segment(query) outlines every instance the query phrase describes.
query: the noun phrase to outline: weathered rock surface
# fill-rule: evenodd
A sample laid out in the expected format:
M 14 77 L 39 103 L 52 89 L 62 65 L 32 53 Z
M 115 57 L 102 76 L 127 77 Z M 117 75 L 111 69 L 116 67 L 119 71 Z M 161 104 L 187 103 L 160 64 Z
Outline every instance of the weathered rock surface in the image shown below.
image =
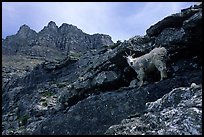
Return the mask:
M 201 135 L 202 133 L 202 86 L 192 83 L 190 87 L 181 87 L 173 89 L 172 91 L 166 94 L 161 98 L 153 102 L 146 103 L 147 108 L 145 113 L 141 116 L 135 116 L 129 119 L 125 119 L 118 125 L 111 126 L 106 132 L 106 134 L 119 135 Z
M 200 134 L 202 125 L 200 118 L 203 110 L 196 106 L 194 107 L 200 111 L 196 114 L 199 121 L 195 123 L 190 111 L 185 114 L 180 112 L 180 109 L 184 109 L 188 103 L 193 104 L 190 99 L 194 99 L 203 100 L 199 96 L 202 90 L 202 86 L 198 88 L 196 86 L 183 90 L 179 87 L 190 87 L 193 82 L 199 85 L 202 83 L 202 68 L 201 64 L 202 56 L 202 32 L 202 6 L 196 6 L 187 9 L 175 15 L 170 16 L 170 22 L 165 19 L 161 21 L 166 23 L 158 23 L 151 27 L 151 31 L 144 36 L 136 36 L 125 41 L 112 44 L 93 50 L 89 50 L 82 55 L 77 55 L 73 51 L 69 53 L 67 57 L 59 61 L 44 61 L 26 72 L 24 75 L 9 75 L 9 78 L 4 77 L 3 81 L 2 104 L 2 134 L 47 134 L 52 135 L 66 134 L 70 135 L 101 134 L 107 133 L 108 134 L 146 134 L 162 134 L 175 134 L 182 129 L 177 129 L 170 131 L 161 125 L 169 123 L 167 118 L 167 123 L 155 120 L 160 125 L 152 127 L 145 125 L 145 114 L 157 115 L 153 118 L 164 117 L 159 114 L 163 110 L 171 110 L 173 103 L 169 106 L 165 106 L 155 114 L 147 109 L 146 103 L 155 101 L 159 99 L 164 101 L 163 104 L 167 103 L 165 97 L 176 98 L 179 91 L 189 93 L 188 98 L 179 98 L 179 103 L 186 102 L 181 108 L 177 107 L 179 113 L 190 118 L 190 121 L 185 121 L 185 118 L 179 117 L 181 115 L 175 115 L 172 120 L 176 119 L 180 122 L 189 122 L 187 126 L 196 130 L 181 128 L 186 130 L 181 134 Z M 137 84 L 137 74 L 128 65 L 123 55 L 130 52 L 135 53 L 135 58 L 147 53 L 157 46 L 165 47 L 169 55 L 169 59 L 167 62 L 168 78 L 159 82 L 159 72 L 156 71 L 149 74 L 148 78 L 143 86 L 139 90 Z M 44 40 L 48 37 L 54 36 L 57 29 L 60 33 L 75 37 L 74 33 L 65 33 L 70 29 L 74 32 L 78 28 L 64 24 L 58 28 L 54 22 L 50 22 L 42 31 L 42 43 L 51 41 Z M 127 120 L 124 130 L 110 126 L 120 124 L 123 119 L 127 119 L 129 117 L 133 117 L 132 122 Z M 172 16 L 176 16 L 175 24 L 179 21 L 179 25 L 175 25 L 173 21 Z M 44 31 L 52 31 L 49 36 Z M 66 46 L 62 43 L 61 47 Z M 179 126 L 178 122 L 175 126 Z M 195 91 L 195 94 L 190 92 Z M 168 126 L 175 123 L 170 123 Z
M 184 21 L 187 22 L 189 21 L 185 21 L 189 19 L 191 20 L 191 17 L 195 18 L 196 17 L 192 17 L 196 15 L 195 13 L 201 13 L 202 9 L 202 5 L 195 5 L 191 7 L 186 9 L 181 10 L 181 12 L 179 13 L 174 14 L 165 18 L 161 21 L 160 21 L 154 25 L 153 25 L 148 29 L 147 30 L 147 35 L 152 36 L 156 36 L 162 32 L 165 28 L 178 28 L 182 27 Z M 201 16 L 199 17 L 202 17 L 202 13 Z

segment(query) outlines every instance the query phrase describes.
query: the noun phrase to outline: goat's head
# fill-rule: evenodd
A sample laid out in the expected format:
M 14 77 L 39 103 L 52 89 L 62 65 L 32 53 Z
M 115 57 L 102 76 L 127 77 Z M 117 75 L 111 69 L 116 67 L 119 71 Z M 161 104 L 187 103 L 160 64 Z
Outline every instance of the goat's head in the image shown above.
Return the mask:
M 134 54 L 131 55 L 131 51 L 130 50 L 130 55 L 128 55 L 125 51 L 126 56 L 122 56 L 125 58 L 126 58 L 127 61 L 130 66 L 133 66 L 134 62 L 134 57 L 133 59 Z

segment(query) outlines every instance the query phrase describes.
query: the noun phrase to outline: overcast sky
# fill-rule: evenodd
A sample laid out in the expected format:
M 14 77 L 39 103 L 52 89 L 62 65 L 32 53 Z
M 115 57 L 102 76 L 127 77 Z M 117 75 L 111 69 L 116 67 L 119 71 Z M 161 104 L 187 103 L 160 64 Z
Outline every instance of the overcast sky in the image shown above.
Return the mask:
M 98 33 L 107 34 L 111 36 L 113 41 L 121 40 L 122 41 L 130 38 L 137 35 L 145 35 L 148 28 L 152 25 L 156 23 L 165 17 L 175 13 L 180 12 L 181 9 L 189 7 L 195 4 L 195 2 L 2 2 L 2 35 L 4 39 L 6 36 L 16 34 L 20 27 L 24 24 L 28 25 L 32 29 L 38 32 L 51 21 L 54 21 L 58 27 L 65 23 L 71 24 L 76 26 L 84 32 L 90 34 Z

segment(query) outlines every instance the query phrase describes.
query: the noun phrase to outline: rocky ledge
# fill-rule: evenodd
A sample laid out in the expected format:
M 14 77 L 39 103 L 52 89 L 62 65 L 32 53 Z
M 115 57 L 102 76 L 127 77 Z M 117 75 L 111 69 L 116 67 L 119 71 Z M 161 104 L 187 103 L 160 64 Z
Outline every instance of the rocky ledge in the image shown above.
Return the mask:
M 144 114 L 140 115 L 134 115 L 131 117 L 122 121 L 121 124 L 112 126 L 106 131 L 106 134 L 117 135 L 201 135 L 202 133 L 202 86 L 192 83 L 190 87 L 181 87 L 173 89 L 172 91 L 166 94 L 161 98 L 153 102 L 146 103 L 146 110 Z

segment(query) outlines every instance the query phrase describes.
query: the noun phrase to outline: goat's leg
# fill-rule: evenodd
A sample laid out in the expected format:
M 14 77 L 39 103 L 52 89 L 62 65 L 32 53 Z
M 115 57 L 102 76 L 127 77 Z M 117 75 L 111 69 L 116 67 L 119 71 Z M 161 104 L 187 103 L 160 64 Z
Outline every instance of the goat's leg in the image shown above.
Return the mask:
M 143 85 L 144 81 L 143 82 L 145 75 L 145 73 L 143 69 L 141 69 L 137 72 L 138 76 L 137 77 L 140 81 L 139 82 L 139 86 L 138 84 L 139 88 Z
M 162 80 L 166 78 L 167 78 L 167 74 L 166 70 L 162 70 L 161 72 L 160 70 L 161 79 L 159 80 Z
M 167 77 L 167 72 L 166 65 L 165 61 L 158 60 L 156 61 L 155 62 L 155 66 L 160 72 L 160 77 L 161 75 L 160 81 Z

